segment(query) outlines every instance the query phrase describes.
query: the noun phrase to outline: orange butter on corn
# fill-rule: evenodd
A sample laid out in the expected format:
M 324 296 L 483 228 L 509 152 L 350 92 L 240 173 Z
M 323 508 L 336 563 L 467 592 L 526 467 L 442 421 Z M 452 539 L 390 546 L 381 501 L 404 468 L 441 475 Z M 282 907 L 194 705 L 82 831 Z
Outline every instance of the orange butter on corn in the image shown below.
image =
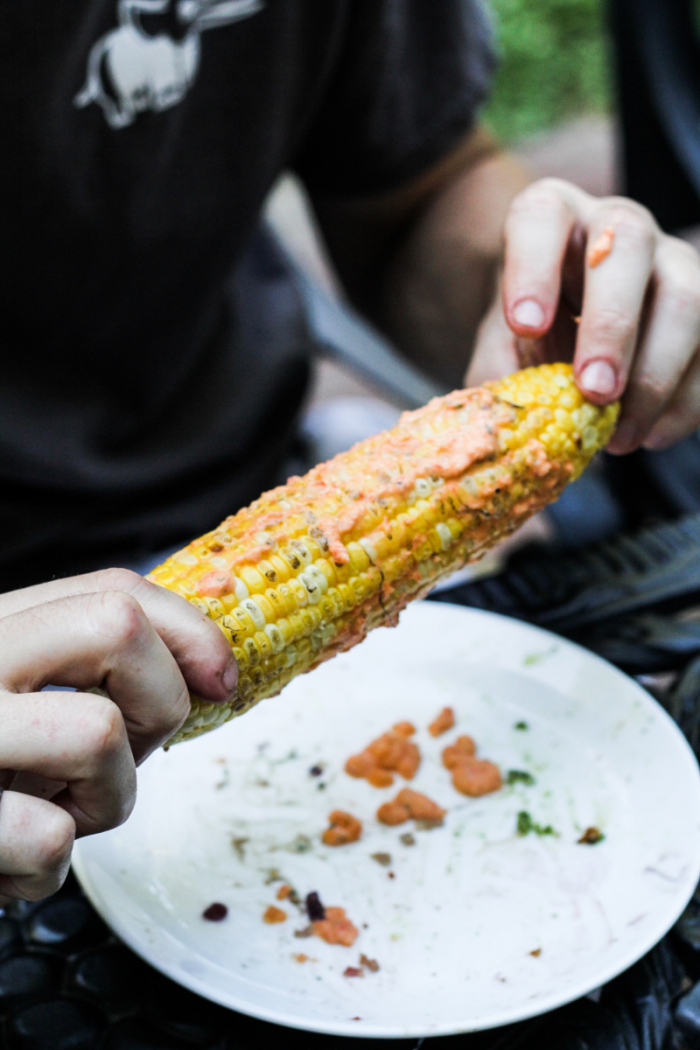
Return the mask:
M 195 737 L 280 691 L 292 678 L 360 641 L 376 626 L 394 623 L 407 602 L 428 592 L 439 579 L 474 560 L 560 494 L 612 435 L 619 406 L 599 407 L 586 402 L 576 387 L 569 365 L 555 364 L 526 369 L 484 387 L 452 393 L 402 417 L 394 429 L 376 436 L 268 493 L 174 555 L 150 574 L 149 579 L 184 596 L 218 624 L 230 643 L 239 666 L 239 694 L 229 706 L 211 705 L 193 696 L 191 714 L 171 742 Z

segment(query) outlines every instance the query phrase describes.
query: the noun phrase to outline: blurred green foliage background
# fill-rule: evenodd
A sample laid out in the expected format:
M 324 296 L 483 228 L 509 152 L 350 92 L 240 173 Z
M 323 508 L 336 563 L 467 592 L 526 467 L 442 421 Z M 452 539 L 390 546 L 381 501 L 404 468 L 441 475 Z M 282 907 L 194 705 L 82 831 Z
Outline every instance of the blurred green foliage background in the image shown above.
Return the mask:
M 501 59 L 493 96 L 484 113 L 487 124 L 503 139 L 511 141 L 546 130 L 570 118 L 581 114 L 605 112 L 609 109 L 611 92 L 608 52 L 602 0 L 488 0 L 496 23 Z

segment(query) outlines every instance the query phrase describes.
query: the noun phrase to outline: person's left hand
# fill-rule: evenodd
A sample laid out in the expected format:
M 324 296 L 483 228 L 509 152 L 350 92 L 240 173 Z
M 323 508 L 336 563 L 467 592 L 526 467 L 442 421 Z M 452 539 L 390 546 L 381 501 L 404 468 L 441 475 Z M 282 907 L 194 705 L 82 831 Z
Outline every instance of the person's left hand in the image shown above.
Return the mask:
M 603 405 L 622 397 L 622 414 L 608 450 L 624 454 L 641 445 L 652 450 L 667 447 L 700 427 L 700 256 L 689 244 L 664 234 L 645 207 L 622 197 L 596 199 L 568 182 L 546 178 L 531 185 L 514 199 L 505 226 L 506 251 L 502 286 L 479 332 L 466 382 L 471 386 L 530 364 L 556 360 L 572 360 L 578 387 L 590 401 Z

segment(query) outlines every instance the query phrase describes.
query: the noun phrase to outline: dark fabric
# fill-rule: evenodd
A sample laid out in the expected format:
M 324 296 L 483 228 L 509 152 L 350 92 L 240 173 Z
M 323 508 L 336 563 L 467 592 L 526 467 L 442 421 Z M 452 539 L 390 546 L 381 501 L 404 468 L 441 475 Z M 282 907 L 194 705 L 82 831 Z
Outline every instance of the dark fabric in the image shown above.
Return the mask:
M 261 203 L 280 171 L 295 166 L 314 193 L 364 194 L 387 189 L 432 164 L 468 129 L 485 91 L 492 60 L 484 15 L 468 0 L 167 0 L 4 0 L 0 7 L 1 264 L 0 397 L 0 589 L 86 568 L 120 555 L 144 553 L 214 525 L 269 485 L 285 452 L 306 385 L 310 344 L 299 301 L 281 258 L 259 225 Z

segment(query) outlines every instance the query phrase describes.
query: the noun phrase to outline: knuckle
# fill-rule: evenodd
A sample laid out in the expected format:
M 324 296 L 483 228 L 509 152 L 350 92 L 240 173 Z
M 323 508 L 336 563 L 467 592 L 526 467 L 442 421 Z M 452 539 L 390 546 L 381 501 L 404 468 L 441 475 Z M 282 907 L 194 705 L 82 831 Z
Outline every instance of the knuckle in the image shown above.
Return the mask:
M 695 317 L 700 318 L 700 267 L 695 273 L 677 272 L 670 278 L 663 282 L 663 290 L 669 301 L 669 305 L 675 314 L 680 314 L 686 317 Z
M 116 756 L 128 744 L 125 725 L 120 711 L 116 705 L 106 698 L 92 696 L 90 705 L 85 712 L 81 728 L 81 749 L 85 755 L 88 765 L 92 768 L 98 768 Z
M 655 221 L 647 209 L 633 201 L 622 198 L 610 198 L 594 212 L 594 217 L 601 225 L 612 226 L 617 234 L 645 249 L 650 250 L 657 241 L 657 229 Z
M 109 816 L 105 820 L 103 826 L 98 830 L 110 830 L 123 824 L 130 816 L 133 810 L 136 799 L 135 783 L 130 788 L 122 793 L 119 798 L 115 800 L 115 804 Z
M 99 570 L 94 573 L 94 579 L 97 589 L 108 591 L 120 591 L 131 592 L 143 584 L 143 578 L 136 572 L 127 568 L 117 567 L 113 567 Z
M 606 345 L 617 345 L 628 342 L 636 331 L 637 319 L 629 314 L 612 306 L 598 308 L 588 323 L 588 332 L 594 341 Z
M 37 861 L 43 876 L 52 875 L 62 881 L 69 860 L 75 837 L 75 823 L 68 813 L 57 806 L 53 806 L 50 814 L 45 817 L 37 853 Z
M 545 179 L 532 184 L 518 194 L 512 201 L 509 211 L 508 222 L 522 218 L 526 218 L 556 215 L 564 215 L 568 213 L 568 206 L 558 191 L 556 180 Z
M 160 740 L 166 740 L 177 731 L 189 712 L 191 704 L 189 693 L 184 685 L 167 705 L 162 705 L 153 716 L 150 727 L 152 734 Z
M 631 384 L 629 393 L 637 404 L 644 405 L 646 411 L 659 411 L 668 400 L 673 392 L 673 384 L 670 378 L 665 379 L 649 372 L 643 372 L 636 376 Z
M 92 602 L 94 607 L 90 612 L 97 613 L 96 624 L 102 632 L 108 635 L 110 639 L 117 647 L 122 648 L 139 641 L 148 629 L 148 621 L 140 605 L 133 596 L 123 591 L 105 591 L 94 595 Z

